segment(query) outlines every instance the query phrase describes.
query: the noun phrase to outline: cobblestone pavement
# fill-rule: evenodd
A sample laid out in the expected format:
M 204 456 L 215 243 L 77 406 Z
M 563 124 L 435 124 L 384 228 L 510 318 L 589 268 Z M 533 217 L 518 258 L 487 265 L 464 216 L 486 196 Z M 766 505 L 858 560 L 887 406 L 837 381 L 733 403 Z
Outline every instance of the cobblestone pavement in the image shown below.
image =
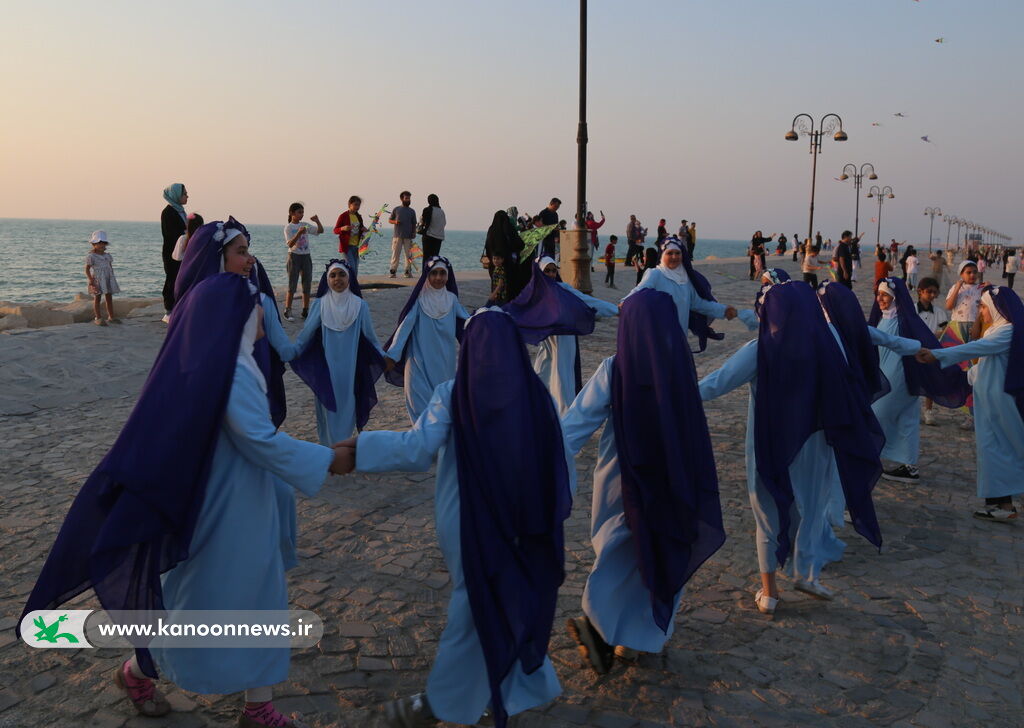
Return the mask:
M 903 726 L 1021 725 L 1022 546 L 1017 524 L 987 524 L 971 519 L 975 475 L 973 435 L 958 429 L 959 414 L 940 411 L 938 428 L 923 428 L 920 485 L 879 484 L 875 494 L 886 545 L 880 554 L 846 528 L 846 560 L 827 569 L 823 580 L 839 593 L 833 602 L 815 601 L 782 584 L 784 601 L 773 621 L 753 608 L 757 569 L 744 477 L 743 446 L 747 392 L 743 389 L 706 408 L 717 456 L 728 543 L 693 577 L 677 619 L 675 635 L 661 655 L 647 655 L 600 678 L 581 668 L 577 651 L 564 631 L 564 618 L 576 615 L 592 556 L 588 533 L 595 437 L 579 457 L 580 491 L 567 531 L 567 571 L 550 651 L 564 691 L 558 702 L 518 717 L 518 728 L 786 725 Z M 75 325 L 0 337 L 0 365 L 8 402 L 18 402 L 7 382 L 43 376 L 48 384 L 28 406 L 9 406 L 0 419 L 0 726 L 233 726 L 241 696 L 199 696 L 169 689 L 176 712 L 161 720 L 137 718 L 110 682 L 111 671 L 126 655 L 112 650 L 33 650 L 17 641 L 12 629 L 68 505 L 127 417 L 163 334 L 161 323 L 138 317 L 115 329 Z M 293 603 L 322 615 L 328 632 L 318 647 L 295 653 L 290 680 L 276 690 L 280 709 L 302 711 L 313 726 L 380 726 L 379 702 L 423 688 L 444 620 L 449 579 L 434 538 L 431 474 L 396 475 L 332 478 L 316 498 L 299 497 L 301 564 L 288 576 Z M 745 263 L 704 265 L 720 300 L 747 307 L 756 287 L 745 277 Z M 289 373 L 289 434 L 316 439 L 309 392 Z M 383 383 L 370 429 L 407 427 L 400 390 Z M 739 323 L 719 324 L 728 336 L 697 357 L 700 373 L 709 372 L 748 338 Z M 584 341 L 583 366 L 587 373 L 614 350 L 616 323 L 605 321 Z M 387 336 L 406 291 L 368 291 L 379 336 Z M 483 303 L 483 282 L 464 285 L 467 306 Z M 622 293 L 597 285 L 597 295 L 614 301 Z M 86 594 L 77 604 L 96 606 Z M 619 272 L 620 287 L 633 276 Z

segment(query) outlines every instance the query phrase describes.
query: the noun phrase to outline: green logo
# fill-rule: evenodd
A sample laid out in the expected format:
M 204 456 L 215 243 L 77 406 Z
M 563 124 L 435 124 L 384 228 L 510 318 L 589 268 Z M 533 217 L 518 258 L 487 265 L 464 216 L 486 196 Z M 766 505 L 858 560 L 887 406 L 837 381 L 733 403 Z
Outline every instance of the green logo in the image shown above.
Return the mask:
M 47 642 L 55 645 L 59 639 L 63 638 L 70 643 L 78 644 L 79 640 L 75 635 L 64 632 L 56 632 L 60 627 L 61 623 L 68 619 L 66 614 L 58 617 L 58 619 L 48 626 L 42 616 L 37 617 L 32 621 L 39 630 L 34 636 L 37 642 Z

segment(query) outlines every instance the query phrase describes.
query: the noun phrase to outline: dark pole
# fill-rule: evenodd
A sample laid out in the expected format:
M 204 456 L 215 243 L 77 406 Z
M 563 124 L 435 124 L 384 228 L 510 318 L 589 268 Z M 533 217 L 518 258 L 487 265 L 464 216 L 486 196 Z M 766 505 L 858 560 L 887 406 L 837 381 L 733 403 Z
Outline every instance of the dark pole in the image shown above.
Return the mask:
M 821 142 L 821 130 L 817 131 L 812 131 L 811 136 L 812 170 L 812 184 L 809 217 L 809 226 L 808 239 L 813 241 L 813 228 L 814 206 L 816 179 L 816 164 L 818 152 Z
M 929 253 L 933 252 L 932 251 L 932 238 L 934 219 L 934 213 L 930 215 L 929 243 Z
M 586 229 L 585 225 L 586 191 L 586 178 L 587 146 L 588 138 L 586 116 L 587 84 L 587 0 L 580 0 L 580 57 L 579 80 L 579 119 L 577 140 L 578 146 L 577 208 L 577 226 L 582 229 Z
M 876 236 L 876 245 L 880 245 L 880 236 L 881 214 L 882 210 L 883 198 L 881 194 L 879 194 L 878 207 L 877 229 Z
M 951 218 L 947 222 L 947 239 L 945 245 L 945 251 L 948 251 L 948 247 L 950 239 L 950 234 L 952 223 Z
M 857 238 L 859 233 L 859 193 L 862 187 L 862 174 L 856 174 L 854 178 L 855 182 L 855 196 L 856 200 L 855 207 L 855 226 L 854 237 Z

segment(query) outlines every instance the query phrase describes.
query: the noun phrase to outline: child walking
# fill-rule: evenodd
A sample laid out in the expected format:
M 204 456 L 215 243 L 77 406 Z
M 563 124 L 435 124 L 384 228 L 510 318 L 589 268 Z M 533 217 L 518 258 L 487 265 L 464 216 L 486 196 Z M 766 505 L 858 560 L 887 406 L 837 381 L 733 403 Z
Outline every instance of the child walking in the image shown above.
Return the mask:
M 87 255 L 85 265 L 85 272 L 88 282 L 88 291 L 93 297 L 94 324 L 106 327 L 107 323 L 101 316 L 101 296 L 105 299 L 107 317 L 111 323 L 122 323 L 114 314 L 112 300 L 112 294 L 121 292 L 112 267 L 112 256 L 106 252 L 109 242 L 106 231 L 98 230 L 92 234 L 89 242 L 92 246 L 92 251 Z
M 604 260 L 607 272 L 605 279 L 605 285 L 611 288 L 616 288 L 614 283 L 615 265 L 615 249 L 618 238 L 613 234 L 609 239 L 609 243 L 606 247 L 604 255 Z
M 288 213 L 288 223 L 284 228 L 284 237 L 288 250 L 287 270 L 288 278 L 288 286 L 283 317 L 289 321 L 293 320 L 291 313 L 293 299 L 300 276 L 302 281 L 302 319 L 307 318 L 310 300 L 312 273 L 312 262 L 308 239 L 308 234 L 321 235 L 324 229 L 317 215 L 313 215 L 310 220 L 317 225 L 315 230 L 307 223 L 301 223 L 305 208 L 301 202 L 295 202 L 290 205 Z

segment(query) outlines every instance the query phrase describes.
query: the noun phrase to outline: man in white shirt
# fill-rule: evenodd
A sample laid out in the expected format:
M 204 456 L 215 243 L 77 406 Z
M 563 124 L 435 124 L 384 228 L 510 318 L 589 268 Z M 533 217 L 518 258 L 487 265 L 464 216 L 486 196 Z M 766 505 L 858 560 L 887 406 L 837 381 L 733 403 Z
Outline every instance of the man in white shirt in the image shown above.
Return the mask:
M 1019 261 L 1015 249 L 1011 249 L 1006 260 L 1005 269 L 1008 287 L 1013 290 L 1015 273 L 1018 271 L 1019 265 Z
M 404 255 L 405 263 L 405 278 L 411 277 L 411 267 L 412 263 L 411 250 L 412 243 L 416 235 L 416 214 L 411 205 L 411 192 L 404 191 L 400 194 L 401 206 L 393 210 L 389 220 L 394 227 L 392 243 L 392 254 L 390 264 L 389 278 L 395 278 L 400 258 Z

